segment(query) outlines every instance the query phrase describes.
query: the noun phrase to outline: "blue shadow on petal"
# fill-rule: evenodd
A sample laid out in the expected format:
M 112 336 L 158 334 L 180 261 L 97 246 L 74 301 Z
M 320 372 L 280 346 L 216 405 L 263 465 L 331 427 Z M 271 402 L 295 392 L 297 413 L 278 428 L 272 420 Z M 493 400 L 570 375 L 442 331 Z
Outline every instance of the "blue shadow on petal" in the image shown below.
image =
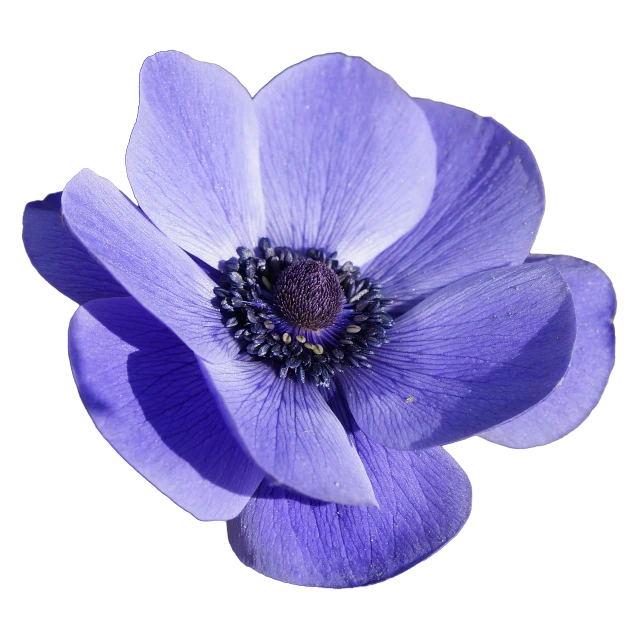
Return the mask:
M 548 263 L 560 271 L 571 289 L 575 305 L 577 333 L 570 366 L 561 383 L 541 402 L 531 409 L 502 424 L 478 435 L 492 442 L 514 448 L 526 448 L 545 445 L 565 436 L 579 426 L 597 405 L 605 389 L 615 362 L 615 331 L 613 322 L 616 311 L 616 296 L 612 283 L 603 271 L 593 264 L 570 256 L 532 255 L 527 259 L 527 263 Z
M 575 341 L 576 325 L 573 299 L 565 281 L 554 267 L 527 265 L 475 275 L 438 292 L 400 318 L 389 331 L 390 344 L 381 346 L 370 359 L 373 366 L 370 372 L 348 371 L 340 380 L 357 423 L 373 440 L 387 447 L 415 450 L 462 440 L 510 419 L 543 400 L 566 374 Z
M 72 322 L 70 333 L 70 355 L 75 378 L 84 403 L 101 433 L 125 460 L 171 499 L 201 520 L 226 519 L 236 516 L 256 488 L 264 475 L 243 452 L 228 429 L 204 380 L 195 356 L 176 336 L 131 298 L 94 301 L 82 307 Z
M 229 464 L 233 465 L 238 447 L 230 434 L 221 442 L 220 437 L 227 428 L 219 415 L 217 406 L 204 380 L 194 355 L 182 344 L 176 344 L 160 354 L 145 350 L 144 346 L 129 356 L 127 366 L 131 387 L 147 420 L 166 445 L 179 456 L 186 461 L 204 478 L 230 491 L 242 492 L 244 488 L 242 480 L 236 476 L 227 474 Z M 214 449 L 219 461 L 225 461 L 226 465 L 212 467 L 210 459 Z M 157 376 L 159 381 L 150 388 L 150 380 Z
M 196 256 L 188 252 L 185 252 L 205 273 L 214 283 L 219 284 L 222 277 L 222 273 L 220 269 L 211 266 Z M 224 265 L 224 260 L 220 262 Z
M 34 267 L 47 282 L 59 291 L 79 304 L 83 304 L 94 299 L 129 295 L 121 286 L 89 253 L 69 231 L 64 222 L 61 211 L 61 200 L 62 192 L 47 195 L 43 201 L 30 202 L 25 208 L 23 220 L 23 240 L 26 251 Z
M 375 444 L 355 425 L 343 401 L 335 396 L 329 404 L 345 426 L 365 466 L 380 508 L 342 505 L 309 499 L 265 479 L 240 515 L 228 523 L 228 535 L 233 550 L 244 564 L 273 579 L 298 585 L 331 588 L 345 588 L 368 585 L 386 580 L 409 569 L 444 547 L 462 528 L 469 516 L 471 508 L 471 486 L 465 473 L 445 450 L 438 447 L 418 452 L 395 451 Z

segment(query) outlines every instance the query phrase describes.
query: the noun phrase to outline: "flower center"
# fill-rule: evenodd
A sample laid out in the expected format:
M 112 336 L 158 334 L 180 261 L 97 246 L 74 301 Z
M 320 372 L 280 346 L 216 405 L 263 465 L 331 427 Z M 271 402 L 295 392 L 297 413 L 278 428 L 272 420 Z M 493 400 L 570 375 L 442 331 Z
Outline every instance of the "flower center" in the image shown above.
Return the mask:
M 276 282 L 274 300 L 284 319 L 294 327 L 313 331 L 333 326 L 343 306 L 344 294 L 336 273 L 322 262 L 308 258 L 300 260 L 283 271 Z
M 224 322 L 249 355 L 270 362 L 278 368 L 281 378 L 292 376 L 300 382 L 311 381 L 320 386 L 328 387 L 333 376 L 348 367 L 371 368 L 368 357 L 374 353 L 373 349 L 387 342 L 386 331 L 394 321 L 385 311 L 391 300 L 383 298 L 380 286 L 360 275 L 360 269 L 349 262 L 339 263 L 335 254 L 328 255 L 319 249 L 309 249 L 304 257 L 289 247 L 273 247 L 268 239 L 263 238 L 256 253 L 244 247 L 238 249 L 238 258 L 231 258 L 224 263 L 221 285 L 214 289 L 216 303 L 224 314 Z

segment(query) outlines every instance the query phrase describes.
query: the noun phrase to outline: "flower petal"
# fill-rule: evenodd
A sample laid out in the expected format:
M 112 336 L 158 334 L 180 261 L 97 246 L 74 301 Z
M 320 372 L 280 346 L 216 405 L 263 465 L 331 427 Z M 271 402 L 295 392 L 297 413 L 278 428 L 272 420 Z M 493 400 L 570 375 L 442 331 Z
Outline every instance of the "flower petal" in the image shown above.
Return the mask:
M 237 344 L 223 324 L 219 310 L 213 308 L 212 301 L 214 284 L 188 256 L 149 222 L 131 202 L 109 182 L 88 170 L 82 170 L 65 188 L 62 198 L 63 214 L 69 228 L 85 247 L 118 282 L 146 308 L 178 335 L 192 350 L 205 359 L 228 359 L 237 353 Z
M 166 51 L 147 58 L 140 73 L 140 107 L 126 155 L 127 171 L 134 194 L 143 210 L 158 227 L 181 247 L 216 268 L 219 261 L 233 257 L 238 246 L 255 246 L 265 230 L 264 208 L 261 194 L 258 127 L 251 97 L 235 77 L 216 65 L 196 61 L 177 51 Z
M 227 417 L 228 424 L 254 461 L 274 480 L 312 498 L 345 504 L 376 505 L 370 482 L 356 451 L 350 443 L 343 426 L 331 410 L 315 385 L 301 383 L 290 378 L 282 379 L 272 367 L 262 362 L 232 361 L 221 365 L 202 364 L 205 374 Z
M 61 192 L 48 195 L 43 201 L 35 201 L 26 205 L 23 218 L 23 240 L 26 251 L 34 267 L 45 280 L 63 294 L 80 304 L 96 298 L 125 296 L 129 295 L 109 273 L 95 261 L 82 245 L 68 231 L 64 226 L 61 211 Z
M 406 570 L 438 551 L 458 533 L 468 518 L 471 507 L 471 487 L 466 474 L 440 446 L 422 452 L 403 452 L 386 449 L 370 440 L 353 426 L 352 438 L 373 485 L 380 507 L 360 507 L 323 503 L 300 496 L 281 487 L 270 485 L 266 479 L 239 516 L 228 523 L 229 540 L 234 551 L 242 562 L 268 577 L 297 585 L 339 588 L 361 586 L 385 580 Z
M 405 311 L 429 294 L 468 275 L 495 268 L 522 264 L 533 244 L 544 210 L 544 193 L 542 181 L 536 162 L 528 146 L 491 118 L 483 118 L 467 110 L 427 100 L 417 100 L 429 120 L 438 150 L 437 182 L 431 205 L 416 227 L 381 254 L 366 268 L 366 272 L 384 283 L 385 294 L 396 300 L 396 311 Z
M 596 266 L 588 262 L 568 256 L 534 256 L 527 261 L 534 263 L 552 265 L 561 272 L 572 292 L 576 311 L 576 339 L 570 365 L 566 375 L 559 385 L 543 401 L 519 416 L 480 435 L 487 440 L 513 448 L 525 448 L 547 444 L 561 438 L 580 425 L 599 402 L 614 364 L 615 354 L 615 335 L 613 323 L 616 307 L 615 293 L 608 277 Z
M 403 315 L 388 332 L 390 343 L 377 349 L 369 359 L 373 369 L 347 370 L 340 378 L 356 422 L 372 439 L 386 446 L 403 449 L 417 449 L 450 443 L 469 437 L 511 418 L 532 406 L 549 394 L 567 370 L 575 337 L 575 316 L 571 295 L 560 273 L 551 266 L 541 263 L 495 270 L 469 277 L 434 294 Z
M 359 263 L 369 260 L 414 226 L 426 210 L 432 195 L 435 178 L 435 146 L 427 120 L 417 105 L 386 75 L 359 58 L 331 54 L 312 58 L 286 70 L 264 87 L 254 99 L 260 125 L 262 173 L 268 229 L 271 239 L 299 250 L 314 247 L 338 252 L 341 258 Z
M 226 520 L 238 514 L 263 478 L 263 474 L 244 454 L 226 426 L 203 378 L 195 356 L 176 336 L 131 298 L 92 301 L 78 310 L 70 324 L 69 347 L 72 369 L 82 400 L 100 432 L 126 461 L 177 504 L 201 520 Z

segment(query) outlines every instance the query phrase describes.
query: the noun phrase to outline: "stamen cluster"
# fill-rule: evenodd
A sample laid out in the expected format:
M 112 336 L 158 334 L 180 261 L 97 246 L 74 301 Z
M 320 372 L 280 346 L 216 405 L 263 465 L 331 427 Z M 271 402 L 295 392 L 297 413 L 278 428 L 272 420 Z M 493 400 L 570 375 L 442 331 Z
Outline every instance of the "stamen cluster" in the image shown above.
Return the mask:
M 393 323 L 393 318 L 384 310 L 392 301 L 382 297 L 381 286 L 361 276 L 360 269 L 349 262 L 340 265 L 335 254 L 327 255 L 325 251 L 310 248 L 304 256 L 288 247 L 272 247 L 268 238 L 262 238 L 256 253 L 245 247 L 238 248 L 238 256 L 225 261 L 221 286 L 214 288 L 215 302 L 225 315 L 225 323 L 251 356 L 273 361 L 283 379 L 291 373 L 299 382 L 310 380 L 319 386 L 328 387 L 332 377 L 346 367 L 371 368 L 368 356 L 374 354 L 373 349 L 387 342 L 386 331 Z M 316 277 L 319 272 L 327 281 L 324 266 L 333 273 L 341 289 L 342 309 L 335 308 L 335 319 L 329 327 L 325 321 L 319 324 L 319 328 L 292 325 L 291 318 L 309 318 L 309 294 L 305 293 L 308 281 L 301 284 L 300 310 L 297 315 L 289 308 L 283 313 L 278 304 L 278 298 L 283 299 L 282 290 L 288 291 L 287 302 L 290 307 L 296 303 L 290 292 L 294 291 L 295 278 L 289 277 L 281 281 L 280 296 L 277 295 L 279 278 L 293 265 L 297 265 L 302 261 L 306 262 L 290 272 L 297 275 L 308 272 Z M 308 260 L 322 263 L 323 268 L 309 268 Z M 326 314 L 323 306 L 319 312 L 324 318 Z

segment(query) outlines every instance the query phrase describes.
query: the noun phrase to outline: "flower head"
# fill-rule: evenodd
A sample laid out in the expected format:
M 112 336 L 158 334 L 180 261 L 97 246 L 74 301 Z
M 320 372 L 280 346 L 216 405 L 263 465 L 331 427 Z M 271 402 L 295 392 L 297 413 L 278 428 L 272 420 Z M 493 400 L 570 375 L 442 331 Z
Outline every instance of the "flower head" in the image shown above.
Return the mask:
M 235 78 L 222 69 L 173 51 L 149 57 L 141 72 L 139 113 L 127 152 L 127 169 L 137 206 L 104 179 L 85 169 L 69 182 L 63 192 L 26 206 L 23 240 L 34 265 L 49 282 L 81 304 L 69 329 L 69 357 L 82 400 L 100 432 L 131 465 L 180 506 L 202 520 L 227 520 L 231 545 L 243 562 L 269 576 L 296 584 L 341 587 L 369 584 L 398 574 L 437 551 L 461 529 L 471 508 L 469 479 L 441 446 L 476 434 L 509 446 L 531 446 L 555 440 L 577 426 L 597 403 L 612 367 L 615 300 L 609 280 L 593 265 L 568 257 L 528 256 L 545 206 L 541 178 L 529 148 L 495 121 L 443 104 L 410 98 L 390 78 L 361 59 L 335 54 L 312 58 L 281 73 L 252 99 Z

